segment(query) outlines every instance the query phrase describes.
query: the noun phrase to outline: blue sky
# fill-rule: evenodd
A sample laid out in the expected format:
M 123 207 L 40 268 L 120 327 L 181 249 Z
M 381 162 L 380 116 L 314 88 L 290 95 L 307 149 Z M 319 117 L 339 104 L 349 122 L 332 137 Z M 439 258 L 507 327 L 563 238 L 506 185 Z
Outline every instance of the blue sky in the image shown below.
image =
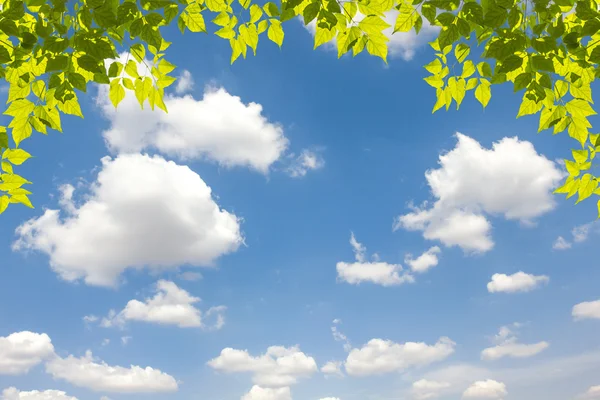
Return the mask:
M 565 135 L 537 134 L 537 119 L 515 119 L 520 99 L 507 87 L 497 88 L 486 111 L 470 96 L 458 111 L 431 113 L 435 92 L 421 80 L 433 52 L 411 36 L 398 40 L 388 66 L 373 57 L 341 58 L 324 48 L 313 52 L 310 33 L 299 24 L 289 24 L 283 49 L 261 41 L 258 55 L 229 66 L 229 46 L 218 38 L 170 32 L 170 60 L 191 75 L 195 85 L 171 90 L 168 116 L 142 112 L 125 102 L 115 115 L 96 88 L 80 98 L 86 119 L 65 118 L 63 133 L 30 139 L 25 148 L 36 156 L 18 170 L 33 181 L 35 210 L 12 206 L 0 223 L 2 253 L 0 327 L 0 389 L 5 399 L 151 399 L 264 400 L 484 398 L 514 400 L 596 398 L 600 372 L 598 267 L 592 253 L 597 239 L 594 202 L 578 204 L 550 194 L 564 173 L 558 162 L 575 143 Z

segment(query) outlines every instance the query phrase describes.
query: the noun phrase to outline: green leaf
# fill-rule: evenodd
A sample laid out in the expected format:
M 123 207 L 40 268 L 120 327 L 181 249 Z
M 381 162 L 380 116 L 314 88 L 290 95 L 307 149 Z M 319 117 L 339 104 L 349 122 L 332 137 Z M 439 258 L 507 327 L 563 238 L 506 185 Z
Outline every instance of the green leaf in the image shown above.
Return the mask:
M 253 4 L 250 8 L 250 21 L 251 23 L 255 23 L 260 20 L 263 14 L 263 12 L 260 7 L 256 4 Z
M 555 72 L 553 62 L 549 59 L 543 56 L 538 55 L 531 57 L 531 64 L 534 69 L 538 71 L 544 71 Z
M 271 17 L 276 17 L 280 15 L 279 9 L 277 5 L 275 3 L 271 2 L 267 2 L 263 7 L 263 9 L 268 16 Z
M 29 153 L 21 149 L 6 149 L 2 155 L 2 159 L 8 160 L 10 162 L 15 165 L 20 165 L 31 157 Z
M 588 150 L 572 150 L 572 154 L 575 161 L 580 164 L 584 163 L 587 161 L 589 153 Z
M 133 60 L 128 60 L 126 65 L 125 68 L 125 72 L 130 76 L 134 78 L 138 78 L 139 77 L 138 68 L 138 64 Z
M 86 92 L 86 85 L 87 83 L 85 78 L 80 74 L 72 72 L 70 72 L 67 77 L 68 77 L 68 81 L 70 82 L 73 87 L 83 92 Z
M 9 204 L 9 197 L 5 195 L 1 196 L 0 197 L 0 214 L 2 214 L 7 208 Z
M 443 28 L 439 35 L 438 40 L 440 48 L 443 49 L 457 41 L 460 37 L 460 34 L 456 25 L 451 25 L 451 26 Z
M 431 73 L 434 74 L 440 73 L 442 70 L 443 66 L 440 60 L 436 58 L 435 60 L 425 66 L 424 68 Z
M 532 79 L 532 74 L 528 72 L 527 72 L 519 74 L 515 79 L 514 82 L 514 87 L 513 92 L 517 92 L 527 87 L 531 81 Z
M 109 98 L 114 106 L 116 108 L 120 102 L 124 99 L 125 95 L 125 91 L 124 89 L 120 84 L 118 79 L 114 79 L 110 84 L 109 94 Z
M 270 20 L 271 24 L 269 27 L 267 34 L 269 39 L 275 43 L 280 47 L 282 46 L 284 38 L 284 33 L 281 24 L 278 20 L 272 19 Z
M 138 63 L 142 63 L 145 57 L 145 47 L 141 44 L 137 43 L 137 44 L 132 45 L 130 49 L 130 53 L 135 59 Z
M 463 43 L 459 43 L 455 48 L 454 53 L 456 58 L 459 63 L 462 63 L 468 56 L 470 52 L 470 47 Z
M 308 5 L 308 6 L 304 8 L 302 15 L 304 20 L 304 24 L 307 25 L 316 18 L 321 8 L 321 3 L 319 2 L 313 2 Z
M 576 202 L 576 204 L 584 200 L 592 195 L 594 191 L 598 186 L 598 181 L 590 174 L 584 174 L 581 179 L 578 191 L 578 199 Z
M 180 17 L 187 28 L 192 32 L 206 32 L 206 27 L 204 19 L 201 13 L 195 13 L 191 14 L 186 12 L 187 13 L 182 13 Z
M 488 80 L 484 79 L 480 79 L 480 83 L 478 87 L 476 88 L 475 92 L 475 96 L 477 100 L 481 103 L 484 108 L 487 106 L 491 98 L 491 94 L 490 83 Z
M 462 78 L 467 78 L 474 74 L 475 72 L 475 67 L 472 61 L 471 60 L 467 60 L 463 65 L 463 71 L 461 75 Z
M 513 71 L 520 68 L 521 67 L 523 63 L 523 59 L 520 57 L 516 55 L 512 55 L 503 60 L 499 68 L 498 67 L 498 72 L 499 74 L 506 73 Z

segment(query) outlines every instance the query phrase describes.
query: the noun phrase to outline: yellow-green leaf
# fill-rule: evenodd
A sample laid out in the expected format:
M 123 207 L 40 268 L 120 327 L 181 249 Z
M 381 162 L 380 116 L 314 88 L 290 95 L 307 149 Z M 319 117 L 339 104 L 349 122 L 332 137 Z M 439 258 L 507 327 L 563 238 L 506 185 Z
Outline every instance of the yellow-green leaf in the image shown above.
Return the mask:
M 271 24 L 267 33 L 269 39 L 275 43 L 280 47 L 282 46 L 284 38 L 284 32 L 281 26 L 281 22 L 275 19 L 270 20 Z
M 114 79 L 110 84 L 109 95 L 109 97 L 114 107 L 116 108 L 120 102 L 124 99 L 125 95 L 125 91 L 121 84 L 120 84 L 118 79 Z
M 20 165 L 32 156 L 27 152 L 21 149 L 8 149 L 3 152 L 2 158 L 9 161 L 15 165 Z

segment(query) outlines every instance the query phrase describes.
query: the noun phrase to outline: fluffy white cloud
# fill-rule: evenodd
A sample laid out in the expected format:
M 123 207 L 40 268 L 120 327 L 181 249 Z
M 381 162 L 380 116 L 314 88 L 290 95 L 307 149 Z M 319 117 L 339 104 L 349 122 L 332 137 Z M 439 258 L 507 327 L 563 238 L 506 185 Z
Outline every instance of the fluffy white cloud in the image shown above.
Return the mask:
M 541 275 L 538 276 L 520 271 L 510 275 L 496 273 L 492 276 L 491 280 L 487 285 L 487 289 L 489 293 L 503 292 L 508 293 L 523 292 L 527 292 L 539 287 L 543 284 L 549 282 L 549 276 Z
M 173 281 L 159 280 L 155 286 L 156 293 L 153 298 L 148 298 L 143 302 L 136 300 L 130 300 L 122 311 L 118 313 L 112 312 L 109 317 L 102 320 L 101 325 L 106 327 L 123 325 L 127 321 L 137 321 L 177 326 L 183 328 L 195 327 L 210 328 L 203 319 L 202 312 L 193 305 L 200 302 L 200 298 L 193 296 L 188 292 L 178 287 Z M 223 312 L 227 309 L 223 306 L 210 308 L 204 316 L 216 315 L 216 322 L 213 328 L 220 329 L 224 324 Z
M 583 302 L 575 305 L 572 310 L 572 316 L 575 320 L 590 319 L 600 319 L 600 299 L 595 301 Z
M 243 372 L 249 372 L 253 374 L 253 382 L 257 385 L 268 388 L 289 386 L 295 384 L 298 379 L 312 375 L 317 369 L 317 364 L 313 358 L 300 351 L 298 347 L 271 346 L 267 350 L 265 354 L 255 357 L 250 355 L 247 350 L 239 350 L 231 348 L 226 348 L 222 350 L 220 355 L 206 363 L 211 367 L 216 370 L 228 373 Z
M 454 352 L 455 343 L 448 338 L 442 337 L 433 345 L 429 345 L 423 342 L 416 342 L 396 343 L 390 340 L 376 339 L 371 340 L 361 348 L 352 349 L 347 358 L 345 365 L 346 372 L 350 375 L 357 376 L 373 375 L 405 370 L 405 368 L 423 366 L 445 359 Z
M 342 362 L 338 361 L 329 361 L 321 368 L 321 372 L 325 374 L 326 375 L 334 375 L 338 376 L 343 377 L 344 375 L 342 371 Z
M 388 47 L 390 58 L 400 58 L 409 61 L 413 58 L 416 52 L 419 48 L 424 46 L 438 35 L 439 31 L 439 27 L 431 26 L 426 19 L 421 30 L 418 35 L 412 30 L 409 32 L 401 32 L 393 33 L 393 29 L 398 13 L 395 9 L 385 14 L 384 19 L 391 27 L 383 30 L 383 34 L 389 38 Z M 314 36 L 316 33 L 316 21 L 312 21 L 309 25 L 304 27 Z M 358 23 L 365 17 L 359 11 L 353 18 L 354 23 Z M 335 48 L 335 39 L 325 47 L 331 48 Z
M 194 86 L 194 80 L 189 70 L 183 70 L 177 78 L 175 89 L 176 93 L 181 95 L 191 91 Z
M 63 208 L 66 213 L 61 219 L 60 210 L 48 210 L 40 217 L 29 220 L 17 228 L 18 239 L 12 247 L 16 250 L 36 250 L 46 253 L 50 258 L 50 266 L 64 279 L 70 281 L 82 279 L 89 285 L 113 286 L 122 272 L 128 268 L 140 269 L 146 267 L 156 270 L 178 267 L 185 264 L 196 266 L 212 266 L 218 257 L 236 250 L 243 242 L 237 217 L 221 208 L 213 199 L 210 187 L 194 172 L 186 166 L 181 166 L 157 156 L 132 154 L 122 155 L 114 159 L 104 157 L 96 182 L 89 186 L 89 191 L 82 204 L 76 207 L 72 202 L 73 211 Z
M 430 208 L 426 202 L 421 208 L 413 207 L 412 212 L 399 216 L 396 220 L 394 228 L 422 231 L 425 238 L 429 240 L 438 240 L 447 246 L 458 246 L 469 252 L 484 252 L 490 250 L 494 244 L 491 235 L 491 225 L 485 215 L 500 215 L 509 220 L 518 220 L 525 223 L 553 209 L 555 205 L 552 190 L 564 175 L 556 164 L 538 153 L 530 142 L 520 141 L 516 138 L 505 138 L 493 144 L 492 149 L 484 149 L 478 141 L 457 132 L 458 143 L 454 149 L 439 157 L 440 168 L 426 171 L 425 177 L 435 199 L 434 203 Z
M 11 387 L 3 390 L 1 400 L 77 400 L 77 397 L 68 396 L 66 392 L 55 390 L 37 391 L 39 390 L 27 391 L 20 391 L 13 387 Z
M 120 393 L 145 393 L 172 392 L 178 390 L 178 383 L 172 376 L 151 367 L 143 367 L 132 365 L 128 368 L 120 366 L 111 366 L 94 358 L 91 351 L 87 351 L 85 356 L 78 358 L 71 355 L 66 358 L 56 357 L 46 363 L 46 371 L 56 379 L 62 379 L 75 386 L 82 387 L 96 391 Z
M 507 395 L 506 385 L 504 383 L 489 379 L 484 381 L 477 381 L 473 383 L 470 387 L 465 390 L 463 394 L 463 398 L 486 399 L 501 399 Z
M 415 280 L 411 275 L 402 273 L 403 269 L 401 265 L 377 261 L 368 262 L 365 258 L 366 248 L 356 240 L 352 233 L 350 241 L 355 253 L 356 262 L 352 263 L 340 262 L 336 264 L 338 279 L 347 283 L 356 285 L 364 282 L 368 282 L 385 286 L 391 286 L 400 285 L 404 283 L 411 283 Z
M 570 249 L 573 245 L 561 236 L 559 236 L 553 244 L 553 249 L 558 250 L 563 250 Z
M 28 331 L 24 331 L 11 334 L 5 337 L 0 337 L 0 375 L 4 374 L 9 375 L 17 375 L 26 373 L 33 367 L 37 365 L 54 354 L 54 348 L 48 335 L 44 333 L 41 334 Z
M 596 386 L 592 386 L 581 396 L 579 396 L 583 399 L 595 400 L 600 399 L 600 385 Z
M 411 390 L 413 397 L 417 400 L 422 400 L 433 399 L 439 397 L 445 389 L 448 389 L 451 385 L 447 382 L 443 382 L 433 381 L 425 379 L 420 379 L 412 384 L 412 388 Z
M 412 271 L 418 273 L 422 273 L 427 271 L 431 268 L 437 266 L 438 262 L 438 254 L 442 251 L 438 246 L 434 246 L 425 252 L 415 259 L 412 258 L 412 255 L 408 254 L 405 259 L 405 263 L 410 267 Z
M 191 95 L 179 96 L 165 95 L 165 103 L 169 112 L 153 111 L 147 106 L 142 109 L 133 94 L 129 92 L 116 111 L 109 99 L 107 89 L 101 88 L 97 102 L 111 123 L 110 128 L 103 133 L 108 146 L 113 152 L 132 153 L 153 148 L 166 155 L 184 160 L 201 159 L 212 161 L 226 167 L 242 166 L 251 168 L 262 173 L 267 173 L 271 165 L 283 155 L 288 146 L 288 142 L 280 125 L 270 122 L 263 114 L 263 107 L 256 103 L 244 103 L 241 98 L 230 94 L 223 88 L 207 88 L 201 101 L 194 99 Z
M 290 387 L 272 388 L 264 388 L 258 385 L 254 385 L 249 392 L 242 396 L 241 400 L 292 400 Z
M 506 357 L 517 358 L 525 358 L 533 356 L 543 351 L 549 347 L 549 343 L 544 341 L 531 344 L 526 344 L 518 343 L 516 334 L 508 327 L 506 326 L 500 328 L 499 334 L 495 336 L 495 341 L 498 345 L 487 348 L 482 351 L 481 356 L 481 360 L 491 361 Z M 517 328 L 520 324 L 514 324 Z
M 294 154 L 290 154 L 290 164 L 287 169 L 290 176 L 295 177 L 301 177 L 305 176 L 308 172 L 312 170 L 316 170 L 322 168 L 325 164 L 325 162 L 321 155 L 317 152 L 305 149 L 297 156 Z

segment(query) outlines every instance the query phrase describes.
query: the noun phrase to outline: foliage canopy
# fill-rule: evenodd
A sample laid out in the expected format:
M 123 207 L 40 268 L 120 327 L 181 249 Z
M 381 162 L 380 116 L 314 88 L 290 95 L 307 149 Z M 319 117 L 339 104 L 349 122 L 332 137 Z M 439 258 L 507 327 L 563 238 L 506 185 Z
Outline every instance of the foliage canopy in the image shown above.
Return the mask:
M 458 108 L 469 91 L 485 108 L 491 100 L 491 86 L 511 82 L 515 91 L 523 94 L 518 116 L 539 115 L 539 131 L 551 129 L 555 134 L 565 131 L 579 144 L 566 164 L 569 176 L 556 192 L 578 197 L 579 202 L 595 194 L 600 196 L 599 178 L 591 173 L 592 162 L 600 146 L 600 135 L 590 133 L 589 117 L 594 115 L 591 84 L 600 74 L 600 13 L 595 0 L 282 0 L 278 3 L 254 3 L 249 0 L 0 0 L 0 75 L 10 85 L 5 115 L 10 117 L 9 125 L 0 127 L 1 172 L 0 177 L 0 213 L 4 212 L 10 203 L 21 203 L 32 208 L 25 185 L 32 183 L 13 171 L 31 156 L 20 145 L 36 131 L 45 135 L 49 129 L 61 131 L 62 113 L 82 117 L 78 97 L 92 82 L 109 85 L 109 97 L 116 108 L 128 90 L 134 92 L 140 104 L 167 111 L 163 101 L 164 89 L 174 83 L 175 78 L 169 75 L 176 67 L 164 58 L 171 43 L 164 40 L 160 29 L 175 22 L 182 32 L 211 32 L 228 41 L 232 51 L 231 62 L 256 52 L 261 35 L 281 47 L 284 40 L 283 23 L 300 18 L 306 24 L 315 24 L 314 48 L 330 42 L 337 47 L 338 58 L 347 53 L 355 55 L 365 51 L 386 61 L 389 37 L 382 32 L 390 27 L 390 16 L 394 19 L 393 32 L 420 31 L 424 24 L 440 27 L 438 36 L 430 45 L 436 51 L 434 60 L 424 67 L 431 75 L 424 80 L 435 89 L 436 99 L 433 112 L 453 104 Z M 128 52 L 127 60 L 118 59 L 118 52 Z M 144 64 L 147 73 L 139 74 L 138 63 Z

